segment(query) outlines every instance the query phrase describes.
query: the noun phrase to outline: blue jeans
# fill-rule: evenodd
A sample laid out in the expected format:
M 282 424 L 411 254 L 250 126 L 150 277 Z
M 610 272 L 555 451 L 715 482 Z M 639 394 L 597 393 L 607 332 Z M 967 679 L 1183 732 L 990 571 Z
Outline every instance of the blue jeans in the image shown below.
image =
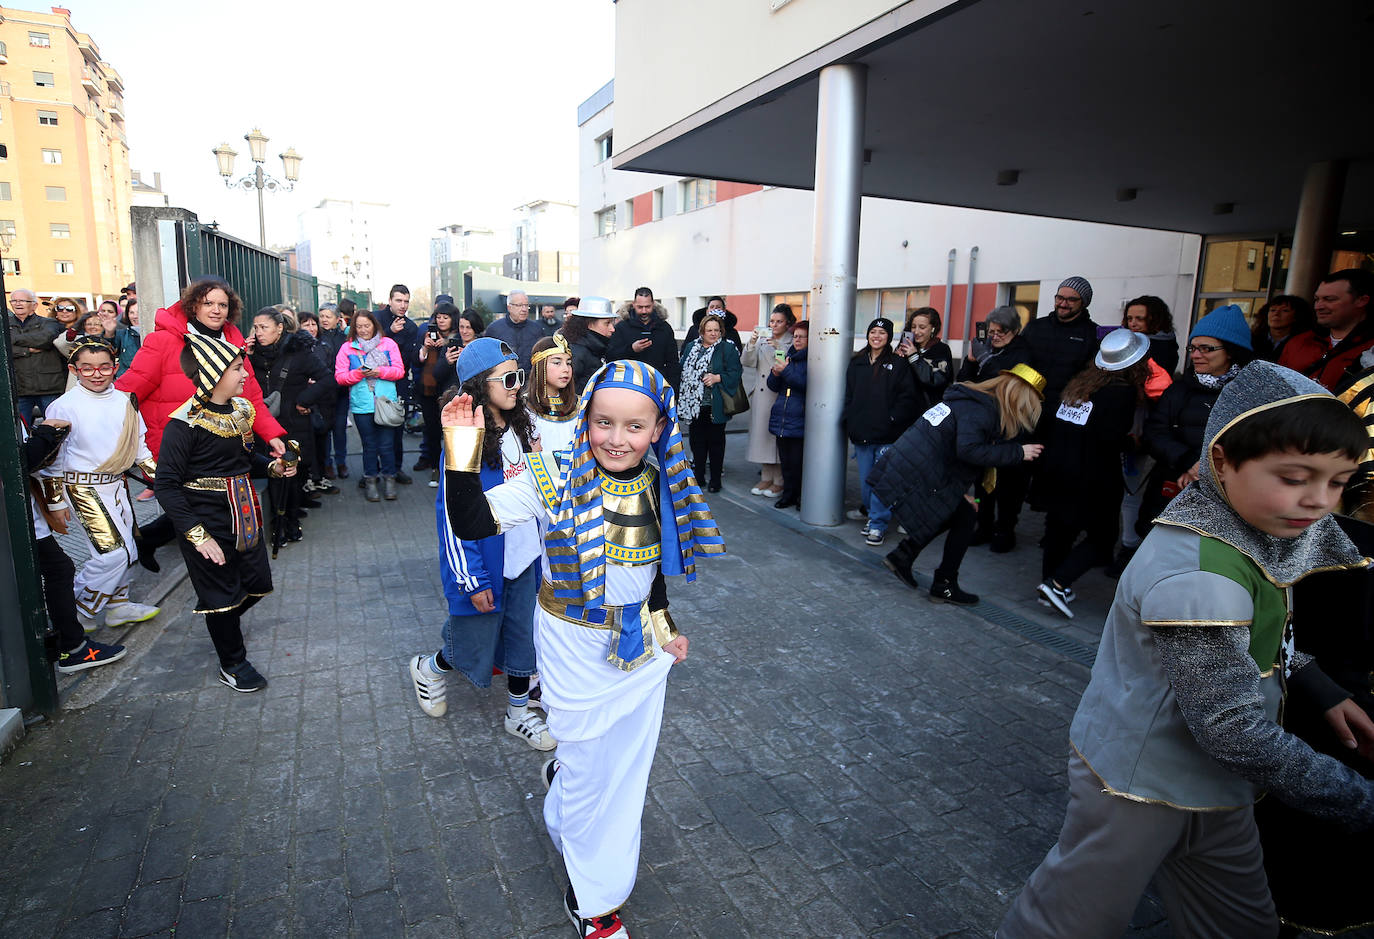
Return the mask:
M 393 477 L 396 473 L 397 465 L 394 441 L 393 428 L 376 425 L 373 412 L 358 413 L 354 412 L 353 417 L 362 443 L 364 476 L 373 477 L 378 476 L 380 463 L 380 475 Z
M 332 460 L 329 448 L 325 450 L 323 457 L 324 465 L 345 466 L 347 459 L 347 422 L 349 414 L 348 403 L 350 399 L 346 390 L 337 396 L 334 425 L 329 432 L 329 436 L 332 440 Z
M 533 622 L 535 601 L 541 578 L 540 561 L 536 558 L 523 573 L 515 578 L 504 580 L 500 608 L 492 612 L 466 616 L 449 616 L 443 630 L 443 650 L 446 661 L 479 688 L 491 687 L 493 666 L 499 668 L 509 677 L 527 677 L 537 672 L 536 655 L 533 637 Z
M 891 445 L 865 444 L 854 444 L 854 454 L 858 467 L 861 486 L 861 498 L 863 505 L 867 507 L 870 530 L 885 532 L 891 517 L 891 510 L 879 501 L 868 484 L 867 479 L 878 459 L 889 449 Z
M 34 408 L 38 410 L 40 418 L 44 416 L 47 408 L 60 396 L 56 394 L 20 396 L 18 400 L 19 411 L 26 421 L 32 421 Z

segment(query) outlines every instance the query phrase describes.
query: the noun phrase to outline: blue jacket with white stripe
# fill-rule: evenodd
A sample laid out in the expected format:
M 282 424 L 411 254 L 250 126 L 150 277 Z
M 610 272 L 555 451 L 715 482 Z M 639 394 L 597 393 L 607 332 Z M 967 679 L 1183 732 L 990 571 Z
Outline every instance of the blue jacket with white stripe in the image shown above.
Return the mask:
M 446 474 L 441 473 L 436 499 L 436 518 L 442 586 L 451 616 L 471 616 L 480 614 L 471 601 L 471 595 L 487 589 L 492 591 L 495 612 L 502 609 L 504 577 L 504 536 L 499 534 L 477 540 L 461 540 L 453 532 L 445 506 Z M 502 469 L 489 467 L 484 461 L 479 471 L 483 491 L 499 486 L 504 481 Z M 439 466 L 443 466 L 441 454 Z

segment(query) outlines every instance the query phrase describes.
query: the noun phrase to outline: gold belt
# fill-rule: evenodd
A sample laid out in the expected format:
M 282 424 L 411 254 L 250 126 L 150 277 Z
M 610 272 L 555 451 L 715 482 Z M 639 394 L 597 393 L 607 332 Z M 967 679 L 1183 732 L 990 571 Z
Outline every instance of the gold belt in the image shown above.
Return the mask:
M 576 603 L 571 603 L 555 598 L 553 586 L 546 581 L 541 584 L 538 596 L 539 606 L 550 614 L 564 621 L 585 626 L 591 628 L 619 632 L 622 620 L 623 606 L 604 605 L 595 609 L 587 609 Z M 648 601 L 643 601 L 641 605 L 646 605 Z
M 199 491 L 228 492 L 230 482 L 235 479 L 247 478 L 247 473 L 241 476 L 229 477 L 202 477 L 185 481 L 182 487 Z
M 119 475 L 89 472 L 65 471 L 63 478 L 65 483 L 72 485 L 100 485 L 118 482 L 123 478 Z

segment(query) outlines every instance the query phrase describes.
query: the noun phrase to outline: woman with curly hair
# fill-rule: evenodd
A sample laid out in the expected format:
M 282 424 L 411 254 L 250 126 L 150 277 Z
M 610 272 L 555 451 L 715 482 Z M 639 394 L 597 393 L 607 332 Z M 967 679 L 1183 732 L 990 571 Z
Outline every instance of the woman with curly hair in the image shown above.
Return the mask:
M 442 630 L 443 645 L 436 653 L 415 655 L 409 665 L 419 705 L 426 714 L 439 718 L 446 713 L 446 674 L 456 669 L 478 688 L 490 688 L 494 667 L 506 674 L 508 695 L 504 729 L 538 751 L 552 750 L 557 745 L 541 716 L 529 707 L 530 678 L 537 670 L 533 631 L 535 598 L 540 585 L 541 541 L 536 521 L 527 521 L 480 540 L 462 540 L 453 533 L 442 487 L 437 503 L 441 576 L 450 614 Z M 465 348 L 456 365 L 461 387 L 445 394 L 444 404 L 459 392 L 471 396 L 474 408 L 480 407 L 489 432 L 483 436 L 480 473 L 483 492 L 525 473 L 535 440 L 534 423 L 521 394 L 524 374 L 508 344 L 492 338 L 479 338 Z

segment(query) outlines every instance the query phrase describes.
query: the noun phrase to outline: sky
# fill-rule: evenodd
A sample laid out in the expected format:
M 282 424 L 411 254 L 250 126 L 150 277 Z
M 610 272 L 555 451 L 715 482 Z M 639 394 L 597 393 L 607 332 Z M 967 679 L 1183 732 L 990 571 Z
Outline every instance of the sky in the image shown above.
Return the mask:
M 269 138 L 266 172 L 282 177 L 279 153 L 292 145 L 304 158 L 295 192 L 264 194 L 268 244 L 276 247 L 297 242 L 299 212 L 327 197 L 389 203 L 406 233 L 394 252 L 395 279 L 427 284 L 428 239 L 440 225 L 456 222 L 499 229 L 510 226 L 513 207 L 539 198 L 576 202 L 578 165 L 576 107 L 614 76 L 614 5 L 612 0 L 387 0 L 379 3 L 242 0 L 229 6 L 182 0 L 68 0 L 73 27 L 89 34 L 123 78 L 131 164 L 148 181 L 157 170 L 171 202 L 247 241 L 258 242 L 256 193 L 225 188 L 211 151 L 224 140 L 238 151 L 234 178 L 252 171 L 244 134 L 258 126 Z

